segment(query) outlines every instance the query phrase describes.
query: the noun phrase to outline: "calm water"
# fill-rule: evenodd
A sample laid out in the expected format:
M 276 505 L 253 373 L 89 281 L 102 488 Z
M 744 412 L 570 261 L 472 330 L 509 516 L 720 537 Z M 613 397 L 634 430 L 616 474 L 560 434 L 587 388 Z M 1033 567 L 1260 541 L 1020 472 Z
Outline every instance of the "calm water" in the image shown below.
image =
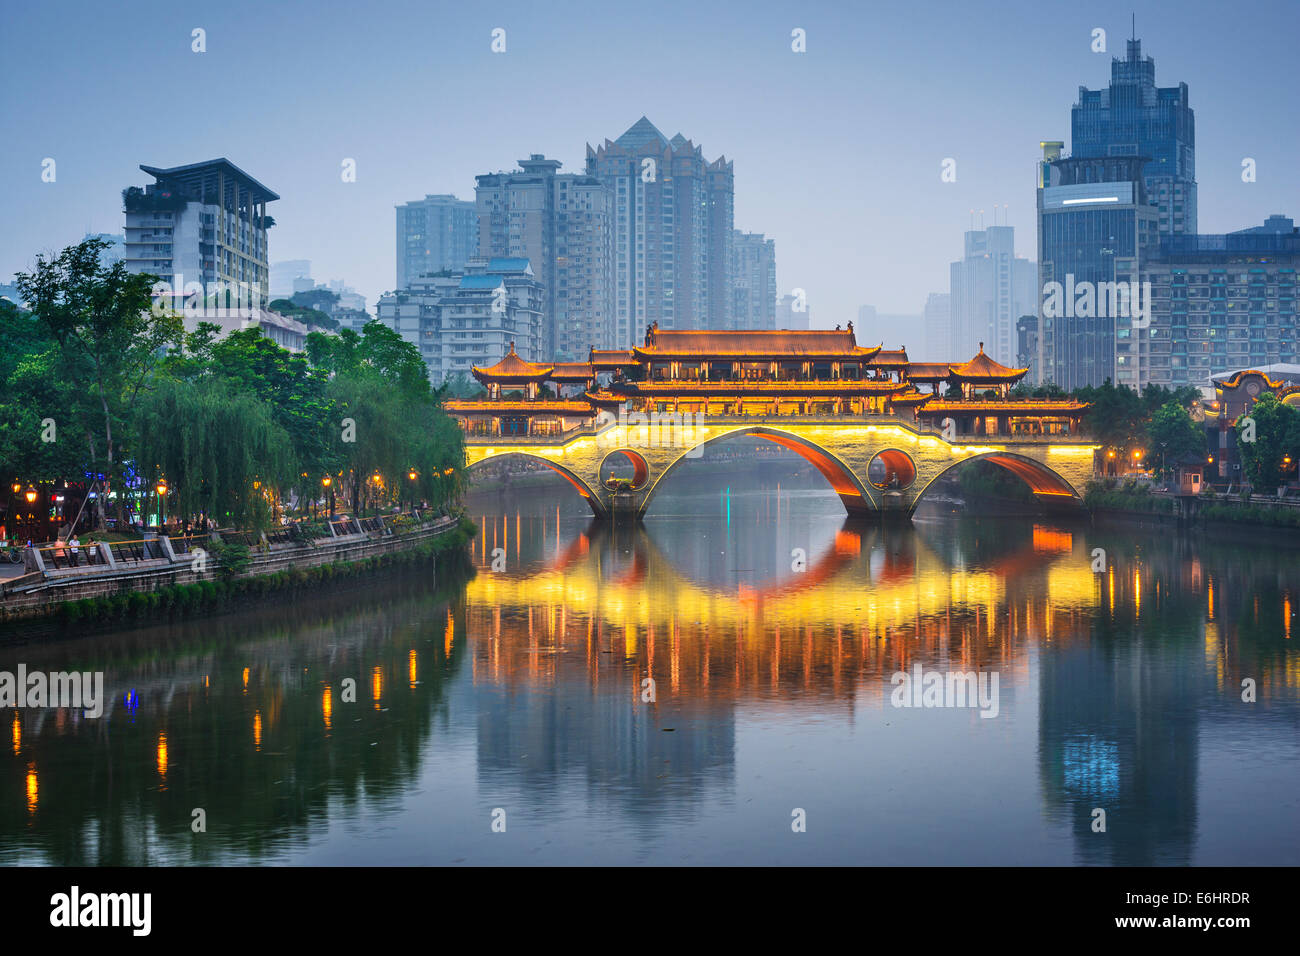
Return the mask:
M 819 478 L 742 466 L 724 477 L 701 470 L 662 494 L 644 527 L 596 527 L 566 485 L 476 497 L 475 576 L 438 583 L 408 572 L 250 612 L 0 653 L 0 669 L 104 670 L 111 710 L 97 721 L 64 710 L 1 712 L 0 862 L 71 864 L 172 863 L 429 864 L 458 863 L 1300 864 L 1300 622 L 1300 551 L 1039 519 L 933 514 L 904 529 L 850 524 Z M 969 707 L 893 707 L 892 675 L 924 671 L 997 673 L 997 716 Z M 1105 548 L 1112 570 L 1093 573 L 1093 548 Z M 1107 811 L 1107 832 L 1091 832 L 1093 808 Z M 1257 702 L 1242 703 L 1242 679 L 1255 680 Z M 207 832 L 191 832 L 193 809 L 206 811 Z M 806 833 L 791 832 L 795 808 L 806 812 Z M 504 811 L 505 833 L 491 832 L 495 810 Z M 355 702 L 345 701 L 345 679 L 355 680 Z

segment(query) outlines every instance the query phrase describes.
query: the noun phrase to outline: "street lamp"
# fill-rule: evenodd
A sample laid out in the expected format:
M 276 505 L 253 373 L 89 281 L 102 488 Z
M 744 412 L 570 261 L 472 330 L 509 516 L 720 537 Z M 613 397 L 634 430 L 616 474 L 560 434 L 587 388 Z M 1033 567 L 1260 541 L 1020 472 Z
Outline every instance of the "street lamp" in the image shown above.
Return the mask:
M 26 501 L 30 505 L 35 503 L 38 497 L 38 491 L 30 485 L 25 494 Z
M 168 486 L 165 479 L 160 478 L 156 483 L 155 490 L 157 497 L 157 526 L 161 532 L 163 525 L 163 519 L 165 500 L 168 490 Z

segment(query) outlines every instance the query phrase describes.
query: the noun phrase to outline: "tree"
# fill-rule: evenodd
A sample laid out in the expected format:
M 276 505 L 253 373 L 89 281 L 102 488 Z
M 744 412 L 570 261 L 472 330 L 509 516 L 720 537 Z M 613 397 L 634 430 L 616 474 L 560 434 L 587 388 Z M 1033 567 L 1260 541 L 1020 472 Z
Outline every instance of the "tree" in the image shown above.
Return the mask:
M 79 410 L 93 417 L 85 423 L 92 471 L 102 471 L 111 483 L 120 480 L 122 463 L 118 445 L 123 425 L 130 417 L 146 381 L 165 349 L 180 344 L 183 320 L 171 311 L 154 310 L 151 295 L 154 276 L 129 273 L 120 261 L 107 268 L 99 262 L 99 253 L 110 244 L 100 239 L 88 239 L 53 258 L 37 256 L 35 272 L 16 274 L 18 289 L 38 321 L 57 344 L 67 365 L 84 367 L 87 374 L 83 386 L 91 402 Z M 104 528 L 103 496 L 97 498 L 98 527 Z M 102 459 L 94 435 L 104 439 Z
M 1203 458 L 1206 452 L 1206 439 L 1204 429 L 1192 421 L 1185 407 L 1175 400 L 1166 402 L 1155 412 L 1147 428 L 1149 445 L 1153 451 L 1160 451 L 1162 472 L 1167 467 L 1189 456 Z
M 1280 483 L 1286 456 L 1294 462 L 1300 459 L 1300 412 L 1295 407 L 1279 402 L 1272 392 L 1261 395 L 1249 412 L 1238 419 L 1236 425 L 1237 445 L 1245 472 L 1252 485 L 1264 488 L 1274 487 Z
M 1108 378 L 1101 387 L 1086 387 L 1078 390 L 1077 399 L 1091 404 L 1084 417 L 1084 424 L 1090 434 L 1096 437 L 1107 448 L 1126 452 L 1139 446 L 1145 438 L 1145 423 L 1147 416 L 1141 399 L 1136 392 L 1125 386 L 1115 387 Z
M 293 480 L 293 449 L 288 433 L 275 421 L 269 407 L 248 392 L 233 392 L 214 377 L 194 383 L 162 379 L 137 407 L 139 458 L 159 471 L 141 470 L 148 483 L 166 477 L 179 514 L 207 514 L 219 524 L 261 530 L 271 522 L 271 490 L 289 486 Z

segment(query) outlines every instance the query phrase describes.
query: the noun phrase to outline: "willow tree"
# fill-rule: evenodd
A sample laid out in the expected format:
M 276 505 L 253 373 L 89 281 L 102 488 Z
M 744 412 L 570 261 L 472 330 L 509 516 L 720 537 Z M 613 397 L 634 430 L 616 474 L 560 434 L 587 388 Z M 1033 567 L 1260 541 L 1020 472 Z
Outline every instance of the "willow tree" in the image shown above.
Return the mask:
M 154 310 L 151 293 L 154 276 L 129 273 L 122 261 L 105 267 L 98 256 L 109 244 L 103 240 L 88 239 L 52 257 L 37 256 L 34 273 L 16 273 L 17 289 L 38 321 L 64 354 L 63 362 L 86 369 L 81 386 L 89 401 L 82 410 L 87 419 L 76 423 L 71 432 L 87 434 L 93 470 L 103 472 L 112 483 L 120 476 L 123 462 L 119 449 L 122 423 L 132 417 L 143 386 L 167 348 L 176 347 L 182 333 L 182 319 L 170 311 Z M 97 497 L 98 527 L 104 527 L 103 494 Z M 67 431 L 58 414 L 54 416 L 61 430 Z M 69 408 L 62 414 L 75 415 L 77 408 Z
M 293 445 L 286 430 L 276 422 L 268 406 L 251 394 L 233 391 L 220 381 L 206 380 L 193 383 L 161 378 L 138 406 L 136 419 L 138 472 L 149 482 L 165 477 L 180 513 L 190 515 L 206 514 L 218 523 L 258 531 L 271 521 L 271 496 L 289 484 L 294 467 Z

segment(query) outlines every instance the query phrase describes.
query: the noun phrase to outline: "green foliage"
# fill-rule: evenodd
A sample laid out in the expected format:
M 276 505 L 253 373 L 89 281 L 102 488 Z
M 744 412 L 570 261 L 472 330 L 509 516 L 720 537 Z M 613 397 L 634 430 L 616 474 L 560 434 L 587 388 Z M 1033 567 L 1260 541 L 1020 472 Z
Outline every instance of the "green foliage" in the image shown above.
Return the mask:
M 20 294 L 29 305 L 41 332 L 53 340 L 58 353 L 48 366 L 51 374 L 75 387 L 69 389 L 61 430 L 65 436 L 84 438 L 90 471 L 103 471 L 114 483 L 121 477 L 123 429 L 164 350 L 180 344 L 182 325 L 179 315 L 154 309 L 151 295 L 153 276 L 129 273 L 121 261 L 107 268 L 99 263 L 99 254 L 109 243 L 90 238 L 52 258 L 37 255 L 35 272 L 15 275 Z
M 267 488 L 290 484 L 293 474 L 293 448 L 287 431 L 275 421 L 269 407 L 249 394 L 232 391 L 224 382 L 209 378 L 193 384 L 162 379 L 140 404 L 135 425 L 141 462 L 150 463 L 160 470 L 156 476 L 141 468 L 148 481 L 165 476 L 169 482 L 175 510 L 185 515 L 206 514 L 222 525 L 261 530 L 271 522 L 270 502 L 264 494 L 254 491 L 255 480 Z
M 1090 404 L 1082 423 L 1088 434 L 1094 437 L 1106 447 L 1125 450 L 1140 447 L 1145 439 L 1146 408 L 1141 398 L 1135 391 L 1124 386 L 1115 387 L 1108 378 L 1101 387 L 1088 387 L 1078 390 L 1076 396 L 1079 400 Z
M 1192 456 L 1203 460 L 1206 453 L 1206 436 L 1203 428 L 1191 419 L 1185 407 L 1174 399 L 1159 407 L 1152 417 L 1148 429 L 1148 442 L 1153 453 L 1159 453 L 1162 465 L 1167 471 L 1183 458 Z
M 1086 506 L 1091 509 L 1104 509 L 1157 514 L 1172 514 L 1174 510 L 1174 503 L 1171 499 L 1155 497 L 1147 486 L 1141 486 L 1130 480 L 1118 486 L 1113 478 L 1101 481 L 1095 480 L 1088 483 L 1085 490 L 1084 501 Z
M 1278 401 L 1273 393 L 1264 393 L 1246 415 L 1239 418 L 1236 425 L 1237 445 L 1245 472 L 1252 485 L 1269 490 L 1282 482 L 1284 458 L 1289 456 L 1293 463 L 1300 460 L 1300 410 Z M 1246 417 L 1254 421 L 1254 441 L 1243 441 L 1242 436 L 1247 433 Z
M 180 316 L 153 310 L 151 276 L 129 274 L 121 262 L 107 268 L 98 263 L 105 241 L 91 239 L 51 257 L 37 257 L 34 272 L 17 276 L 20 295 L 31 311 L 0 301 L 0 467 L 5 481 L 41 481 L 101 472 L 120 490 L 128 466 L 149 484 L 164 477 L 170 487 L 168 512 L 184 518 L 206 513 L 217 521 L 251 530 L 267 527 L 273 505 L 298 495 L 302 507 L 320 494 L 322 476 L 333 476 L 333 494 L 380 507 L 421 498 L 440 506 L 462 493 L 465 448 L 459 427 L 440 407 L 444 392 L 432 390 L 418 349 L 378 322 L 369 322 L 360 333 L 345 328 L 339 336 L 308 335 L 308 355 L 293 355 L 251 327 L 224 335 L 220 326 L 204 321 L 185 334 Z M 326 291 L 286 304 L 289 312 L 332 304 L 336 294 Z M 127 203 L 167 202 L 136 189 L 123 196 Z M 46 418 L 55 420 L 57 442 L 40 441 Z
M 277 299 L 269 303 L 269 309 L 280 314 L 314 327 L 334 330 L 339 328 L 339 322 L 327 313 L 314 308 L 301 306 L 289 299 Z
M 252 560 L 249 546 L 243 544 L 218 542 L 213 541 L 209 546 L 209 551 L 214 560 L 219 573 L 223 579 L 230 579 L 246 572 L 251 565 Z

